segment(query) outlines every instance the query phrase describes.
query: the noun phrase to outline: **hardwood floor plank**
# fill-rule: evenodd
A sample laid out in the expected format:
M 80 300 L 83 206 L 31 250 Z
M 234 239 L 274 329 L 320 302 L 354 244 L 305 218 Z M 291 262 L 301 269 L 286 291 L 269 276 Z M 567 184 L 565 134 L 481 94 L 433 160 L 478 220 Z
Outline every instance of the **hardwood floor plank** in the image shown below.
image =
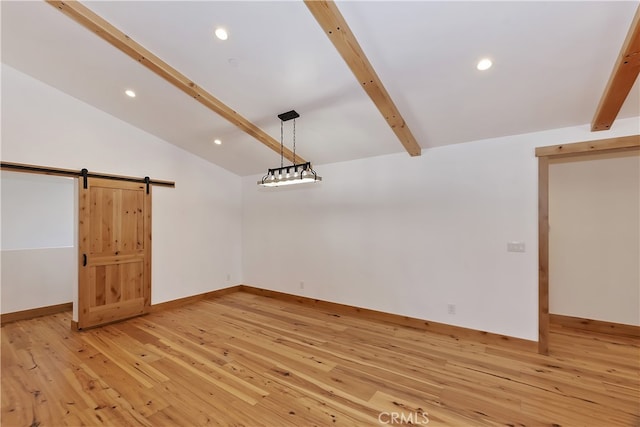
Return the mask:
M 550 356 L 543 356 L 520 348 L 499 346 L 358 317 L 357 311 L 352 314 L 241 292 L 166 310 L 92 330 L 77 332 L 69 330 L 70 313 L 62 313 L 6 324 L 0 328 L 2 425 L 217 426 L 378 426 L 395 424 L 441 426 L 576 426 L 580 425 L 637 426 L 640 419 L 640 339 L 550 327 Z
M 166 346 L 164 356 L 172 360 L 176 358 L 182 359 L 186 363 L 187 360 L 191 361 L 191 366 L 199 366 L 202 371 L 210 378 L 212 377 L 224 384 L 233 384 L 235 389 L 245 389 L 246 393 L 252 393 L 256 395 L 255 398 L 268 396 L 268 392 L 250 383 L 245 381 L 233 374 L 214 364 L 211 364 L 209 360 L 200 356 L 196 353 L 190 351 L 183 346 L 179 346 L 172 342 L 164 340 L 159 341 Z M 248 402 L 253 402 L 254 398 L 242 399 Z M 244 395 L 244 392 L 240 394 Z
M 157 367 L 173 371 L 175 375 L 172 381 L 156 386 L 156 390 L 171 397 L 172 403 L 172 409 L 164 412 L 170 414 L 181 414 L 181 421 L 176 425 L 232 425 L 236 423 L 240 424 L 246 420 L 244 413 L 234 413 L 227 408 L 234 402 L 243 400 L 218 387 L 213 382 L 203 381 L 201 376 L 197 371 L 179 369 L 171 360 L 162 359 L 153 363 Z M 245 403 L 246 407 L 252 406 Z
M 158 382 L 168 381 L 168 377 L 145 363 L 137 361 L 126 349 L 122 349 L 98 331 L 92 335 L 86 334 L 81 338 L 88 344 L 104 355 L 112 362 L 127 373 L 130 377 L 134 379 L 141 385 L 149 389 Z
M 90 388 L 98 387 L 112 390 L 112 393 L 116 395 L 118 399 L 128 403 L 128 405 L 141 415 L 147 417 L 159 410 L 165 409 L 169 404 L 168 400 L 172 397 L 156 394 L 153 390 L 146 387 L 131 378 L 126 371 L 114 364 L 110 360 L 100 353 L 92 354 L 88 353 L 81 367 L 88 375 L 85 384 Z

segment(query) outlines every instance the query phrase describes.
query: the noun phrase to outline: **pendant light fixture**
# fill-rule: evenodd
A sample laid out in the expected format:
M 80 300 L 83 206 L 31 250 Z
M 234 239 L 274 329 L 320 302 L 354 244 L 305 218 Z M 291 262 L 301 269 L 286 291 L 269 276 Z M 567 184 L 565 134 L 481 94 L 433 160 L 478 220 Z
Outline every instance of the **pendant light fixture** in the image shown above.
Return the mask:
M 296 118 L 301 116 L 294 110 L 292 110 L 278 115 L 281 125 L 281 133 L 280 137 L 281 147 L 281 163 L 279 168 L 270 168 L 265 176 L 256 184 L 266 187 L 274 187 L 314 182 L 318 182 L 322 180 L 313 169 L 310 162 L 296 164 Z M 293 161 L 292 165 L 284 166 L 284 121 L 293 120 Z

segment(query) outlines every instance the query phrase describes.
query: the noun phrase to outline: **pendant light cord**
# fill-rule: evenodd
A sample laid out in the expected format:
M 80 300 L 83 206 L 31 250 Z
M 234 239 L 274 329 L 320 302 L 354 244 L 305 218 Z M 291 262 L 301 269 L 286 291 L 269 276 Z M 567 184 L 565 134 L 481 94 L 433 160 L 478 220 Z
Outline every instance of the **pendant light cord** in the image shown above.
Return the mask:
M 281 169 L 283 166 L 283 152 L 283 123 L 284 123 L 281 119 L 281 133 L 280 137 L 281 143 Z
M 295 166 L 296 162 L 296 121 L 294 117 L 293 122 L 293 163 Z

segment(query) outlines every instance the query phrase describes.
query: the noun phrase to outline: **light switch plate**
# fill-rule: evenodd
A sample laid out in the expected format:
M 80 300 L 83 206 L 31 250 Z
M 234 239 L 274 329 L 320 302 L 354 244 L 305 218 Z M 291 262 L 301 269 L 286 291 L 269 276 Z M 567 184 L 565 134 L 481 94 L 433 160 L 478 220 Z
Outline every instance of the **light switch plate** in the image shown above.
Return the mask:
M 526 248 L 524 242 L 517 241 L 507 242 L 507 251 L 510 252 L 517 252 L 524 253 Z

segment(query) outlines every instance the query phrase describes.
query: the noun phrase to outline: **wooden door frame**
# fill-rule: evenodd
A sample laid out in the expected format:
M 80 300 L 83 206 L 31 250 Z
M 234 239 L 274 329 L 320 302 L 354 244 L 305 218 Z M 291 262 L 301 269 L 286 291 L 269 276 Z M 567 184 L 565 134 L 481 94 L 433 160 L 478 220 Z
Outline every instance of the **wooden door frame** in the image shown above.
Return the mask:
M 574 158 L 596 153 L 597 154 L 636 150 L 640 150 L 640 135 L 632 135 L 630 136 L 620 137 L 568 144 L 540 147 L 536 148 L 535 153 L 538 158 L 538 244 L 539 256 L 538 293 L 539 297 L 538 306 L 538 353 L 548 355 L 549 351 L 549 206 L 548 202 L 549 192 L 549 165 L 551 159 L 562 158 Z

